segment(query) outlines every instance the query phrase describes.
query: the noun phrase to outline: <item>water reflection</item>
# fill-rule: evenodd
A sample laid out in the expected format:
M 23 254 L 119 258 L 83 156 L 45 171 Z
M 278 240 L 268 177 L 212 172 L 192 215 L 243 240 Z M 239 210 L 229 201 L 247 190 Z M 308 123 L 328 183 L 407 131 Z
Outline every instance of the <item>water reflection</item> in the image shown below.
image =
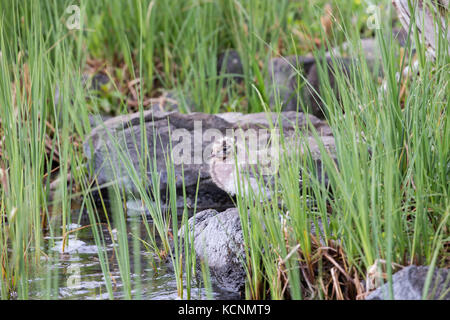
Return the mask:
M 105 278 L 102 270 L 97 248 L 90 228 L 85 228 L 70 234 L 65 240 L 61 237 L 46 237 L 44 251 L 48 254 L 42 257 L 43 261 L 42 267 L 35 271 L 35 276 L 30 280 L 30 299 L 109 299 Z M 178 299 L 175 275 L 165 263 L 159 262 L 157 256 L 140 247 L 139 257 L 133 256 L 133 239 L 129 236 L 129 252 L 131 295 L 132 299 Z M 121 279 L 119 266 L 115 254 L 114 245 L 106 226 L 101 226 L 106 246 L 100 249 L 108 256 L 109 278 L 112 284 L 114 299 L 125 299 L 127 295 Z M 214 288 L 211 294 L 213 299 L 237 299 L 238 295 Z M 191 287 L 191 299 L 207 299 L 206 289 L 202 287 Z M 75 230 L 81 226 L 77 224 L 70 224 L 67 229 Z M 140 231 L 145 234 L 143 223 Z M 128 224 L 128 234 L 130 234 L 130 224 Z M 186 296 L 186 287 L 184 292 Z

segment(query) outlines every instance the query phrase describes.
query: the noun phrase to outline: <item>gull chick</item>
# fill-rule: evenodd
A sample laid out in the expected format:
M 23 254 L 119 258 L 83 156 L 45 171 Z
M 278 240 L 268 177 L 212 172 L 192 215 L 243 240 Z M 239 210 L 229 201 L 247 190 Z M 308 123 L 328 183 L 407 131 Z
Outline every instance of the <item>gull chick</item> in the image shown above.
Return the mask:
M 217 139 L 212 146 L 210 160 L 210 175 L 214 183 L 221 189 L 234 197 L 238 192 L 238 182 L 241 189 L 240 195 L 248 196 L 251 189 L 256 195 L 259 191 L 265 198 L 272 199 L 269 186 L 274 182 L 274 176 L 278 174 L 278 152 L 277 143 L 271 143 L 271 147 L 256 148 L 259 144 L 253 141 L 253 145 L 249 145 L 251 152 L 236 138 L 225 137 Z M 328 178 L 326 172 L 322 177 L 322 166 L 319 153 L 310 151 L 312 158 L 315 163 L 316 173 L 312 173 L 308 168 L 301 166 L 299 176 L 299 183 L 301 188 L 303 181 L 303 175 L 316 176 L 319 182 L 328 186 Z M 330 137 L 322 137 L 322 141 L 326 150 L 331 154 L 335 154 L 334 138 Z M 284 152 L 290 152 L 297 156 L 303 154 L 303 148 L 299 142 L 291 142 L 292 147 L 296 145 L 301 149 L 293 148 Z M 315 139 L 311 137 L 306 141 L 314 150 L 318 149 Z M 333 155 L 332 160 L 337 161 Z M 251 161 L 257 159 L 262 161 Z M 275 145 L 275 149 L 270 148 Z
M 258 167 L 249 163 L 249 157 L 244 146 L 239 145 L 235 138 L 225 137 L 216 140 L 213 145 L 210 160 L 210 175 L 214 183 L 220 188 L 233 196 L 237 194 L 238 182 L 238 178 L 240 178 L 241 193 L 248 195 L 250 187 L 256 194 L 261 187 L 261 183 L 253 173 L 258 173 Z M 271 175 L 264 174 L 259 176 L 263 179 L 265 185 L 270 180 Z M 260 190 L 270 197 L 266 188 L 264 190 Z

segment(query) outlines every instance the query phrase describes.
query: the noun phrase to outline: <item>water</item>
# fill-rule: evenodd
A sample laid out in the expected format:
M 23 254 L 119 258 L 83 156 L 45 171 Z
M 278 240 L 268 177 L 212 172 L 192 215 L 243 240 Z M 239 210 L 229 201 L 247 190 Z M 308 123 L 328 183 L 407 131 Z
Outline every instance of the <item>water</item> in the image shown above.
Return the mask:
M 29 299 L 110 299 L 98 255 L 98 249 L 95 243 L 91 229 L 87 220 L 81 226 L 74 221 L 68 228 L 73 230 L 85 226 L 77 231 L 70 234 L 64 250 L 62 250 L 63 242 L 62 237 L 45 237 L 44 251 L 47 254 L 42 257 L 41 265 L 34 270 L 33 275 L 29 281 L 30 287 Z M 178 299 L 175 275 L 167 263 L 161 262 L 155 254 L 147 251 L 144 246 L 139 246 L 139 257 L 133 255 L 133 242 L 136 247 L 136 242 L 131 235 L 131 224 L 129 219 L 127 226 L 129 244 L 130 282 L 132 299 Z M 121 279 L 119 265 L 115 255 L 114 245 L 111 239 L 111 235 L 106 226 L 101 225 L 106 245 L 102 250 L 107 254 L 110 274 L 109 276 L 112 281 L 114 299 L 125 299 L 124 286 Z M 237 299 L 238 295 L 213 287 L 211 294 L 212 299 Z M 193 282 L 191 299 L 204 299 L 208 298 L 206 289 Z M 145 229 L 141 222 L 141 235 L 145 238 Z M 184 291 L 184 298 L 186 298 L 186 285 Z

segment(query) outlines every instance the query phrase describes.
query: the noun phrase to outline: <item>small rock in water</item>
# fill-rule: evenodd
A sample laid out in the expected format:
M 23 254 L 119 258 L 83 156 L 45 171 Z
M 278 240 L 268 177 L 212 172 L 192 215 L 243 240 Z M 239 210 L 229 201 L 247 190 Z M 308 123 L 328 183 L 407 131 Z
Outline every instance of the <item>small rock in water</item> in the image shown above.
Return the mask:
M 246 262 L 245 257 L 244 240 L 239 212 L 237 208 L 230 208 L 223 212 L 210 209 L 198 213 L 189 220 L 189 230 L 193 232 L 194 248 L 197 260 L 198 274 L 202 274 L 200 264 L 203 260 L 210 269 L 211 278 L 214 284 L 221 288 L 232 292 L 241 293 L 244 288 L 246 278 L 246 274 L 244 266 Z M 325 245 L 323 237 L 323 226 L 319 218 L 317 222 L 320 231 L 318 235 L 315 226 L 311 221 L 311 234 L 318 236 L 323 244 Z M 184 238 L 184 228 L 181 228 L 179 232 L 179 238 Z
M 148 215 L 149 213 L 148 209 L 144 206 L 141 200 L 127 200 L 126 204 L 127 212 L 127 216 L 130 217 L 141 216 L 144 212 L 144 214 Z
M 52 251 L 56 251 L 62 254 L 69 254 L 73 253 L 84 254 L 94 254 L 98 253 L 98 249 L 96 245 L 88 245 L 83 241 L 76 239 L 72 239 L 68 238 L 64 243 L 65 247 L 63 249 L 63 240 L 55 242 L 55 246 L 51 248 Z
M 68 231 L 76 229 L 81 227 L 81 225 L 74 223 L 72 223 L 66 226 L 66 230 L 68 230 Z M 61 230 L 63 227 L 64 226 L 61 226 Z
M 416 266 L 409 266 L 394 274 L 392 278 L 393 296 L 393 300 L 422 300 L 422 294 L 424 289 L 427 276 L 429 270 L 429 266 Z M 441 269 L 435 268 L 433 272 L 426 299 L 437 300 L 450 300 L 450 274 L 449 269 Z M 389 285 L 386 283 L 368 295 L 366 300 L 385 300 L 389 299 Z
M 64 243 L 65 247 L 63 249 L 63 241 L 59 241 L 55 242 L 55 246 L 50 250 L 55 251 L 62 253 L 72 253 L 77 251 L 81 248 L 87 244 L 83 241 L 75 239 L 69 239 Z

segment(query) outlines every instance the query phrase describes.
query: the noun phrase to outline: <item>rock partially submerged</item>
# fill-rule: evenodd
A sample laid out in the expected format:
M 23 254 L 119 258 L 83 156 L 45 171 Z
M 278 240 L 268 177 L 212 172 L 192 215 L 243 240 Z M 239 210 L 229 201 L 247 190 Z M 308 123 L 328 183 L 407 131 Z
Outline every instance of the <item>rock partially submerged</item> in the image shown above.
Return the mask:
M 237 208 L 230 208 L 223 212 L 219 212 L 211 209 L 200 212 L 189 219 L 189 228 L 194 240 L 194 248 L 197 260 L 198 274 L 201 274 L 200 263 L 205 263 L 210 269 L 211 279 L 215 285 L 222 289 L 238 293 L 242 293 L 244 289 L 246 278 L 246 274 L 244 266 L 246 262 L 244 246 L 245 246 L 239 212 Z M 317 224 L 319 231 L 318 233 L 315 225 L 312 221 L 310 231 L 312 235 L 319 237 L 322 243 L 325 245 L 323 238 L 323 227 L 322 222 L 318 219 Z M 179 233 L 179 237 L 184 237 L 184 229 L 180 229 Z
M 193 230 L 194 246 L 197 260 L 198 274 L 201 274 L 200 263 L 206 263 L 210 270 L 210 274 L 214 284 L 223 289 L 233 292 L 242 292 L 244 288 L 246 276 L 244 265 L 245 259 L 244 242 L 238 210 L 234 207 L 220 213 L 211 209 L 200 212 L 188 220 L 190 229 Z M 180 237 L 184 236 L 183 228 L 180 232 Z
M 185 187 L 188 207 L 194 208 L 198 181 L 197 211 L 211 208 L 224 209 L 233 206 L 231 198 L 213 183 L 209 174 L 209 164 L 207 160 L 210 152 L 210 145 L 218 135 L 228 134 L 229 130 L 241 128 L 245 130 L 252 129 L 270 129 L 270 122 L 276 125 L 281 124 L 285 135 L 293 134 L 299 127 L 309 138 L 309 146 L 312 154 L 320 154 L 319 148 L 307 129 L 307 118 L 305 114 L 296 112 L 242 114 L 238 113 L 226 113 L 213 115 L 201 113 L 182 114 L 178 112 L 166 112 L 153 108 L 143 112 L 143 122 L 141 127 L 140 113 L 114 117 L 95 127 L 84 143 L 84 148 L 93 176 L 101 187 L 116 181 L 127 193 L 138 194 L 137 181 L 131 178 L 135 172 L 138 180 L 143 180 L 145 189 L 151 193 L 152 171 L 157 172 L 159 176 L 159 189 L 164 204 L 169 179 L 166 163 L 171 145 L 173 153 L 179 152 L 179 144 L 188 145 L 180 155 L 182 161 L 173 165 L 178 193 L 177 205 L 183 208 L 184 202 L 182 188 Z M 323 121 L 313 116 L 309 116 L 309 120 L 322 137 L 326 145 L 334 145 L 330 127 Z M 147 169 L 141 164 L 148 163 Z M 152 169 L 153 162 L 157 166 Z
M 426 279 L 429 271 L 429 266 L 413 266 L 415 265 L 404 268 L 393 275 L 393 296 L 394 300 L 422 300 L 422 296 L 425 286 Z M 437 300 L 450 300 L 450 274 L 449 269 L 434 269 L 427 294 L 425 295 L 426 299 Z M 384 284 L 367 296 L 366 300 L 385 300 L 389 299 L 389 288 L 388 284 Z

